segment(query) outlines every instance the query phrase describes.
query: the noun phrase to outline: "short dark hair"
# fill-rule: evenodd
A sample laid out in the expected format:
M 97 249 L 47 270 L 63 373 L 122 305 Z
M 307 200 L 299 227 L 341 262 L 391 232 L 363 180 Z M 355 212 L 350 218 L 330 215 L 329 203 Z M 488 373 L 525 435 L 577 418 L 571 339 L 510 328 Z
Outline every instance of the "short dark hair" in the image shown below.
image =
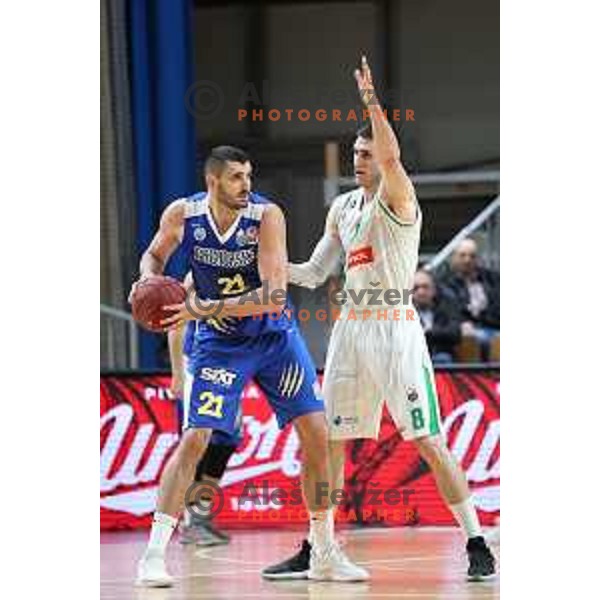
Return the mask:
M 245 163 L 250 160 L 246 152 L 236 147 L 223 145 L 213 148 L 206 160 L 204 168 L 205 174 L 211 174 L 220 176 L 227 162 L 234 162 Z
M 426 264 L 423 264 L 423 265 L 417 268 L 416 273 L 421 273 L 427 276 L 435 283 L 435 279 L 434 274 L 430 271 L 432 270 L 428 269 Z
M 368 140 L 372 140 L 373 138 L 372 127 L 370 121 L 367 121 L 360 126 L 356 134 L 357 137 L 361 137 Z

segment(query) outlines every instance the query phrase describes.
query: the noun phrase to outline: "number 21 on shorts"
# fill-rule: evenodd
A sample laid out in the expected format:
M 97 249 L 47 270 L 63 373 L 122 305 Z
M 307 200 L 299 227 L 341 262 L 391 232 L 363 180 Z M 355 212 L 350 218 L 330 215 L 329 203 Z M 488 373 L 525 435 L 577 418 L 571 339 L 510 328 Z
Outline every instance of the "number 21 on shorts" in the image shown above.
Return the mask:
M 213 394 L 211 391 L 205 391 L 200 394 L 199 399 L 202 404 L 198 407 L 197 414 L 202 415 L 211 416 L 217 418 L 222 418 L 223 416 L 222 410 L 223 402 L 223 396 Z

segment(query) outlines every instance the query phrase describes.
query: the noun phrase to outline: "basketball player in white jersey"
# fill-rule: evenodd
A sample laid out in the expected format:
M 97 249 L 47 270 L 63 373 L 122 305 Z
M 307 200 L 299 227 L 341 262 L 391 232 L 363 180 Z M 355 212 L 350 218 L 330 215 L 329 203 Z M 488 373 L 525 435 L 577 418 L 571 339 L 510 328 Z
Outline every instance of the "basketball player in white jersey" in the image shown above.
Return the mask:
M 412 184 L 401 163 L 398 139 L 382 111 L 374 91 L 369 65 L 363 56 L 361 67 L 355 74 L 361 98 L 370 111 L 371 125 L 360 131 L 354 145 L 354 165 L 357 188 L 336 198 L 327 217 L 325 233 L 308 262 L 289 266 L 290 283 L 312 288 L 322 284 L 335 267 L 341 256 L 345 257 L 345 303 L 334 326 L 327 354 L 323 391 L 325 399 L 336 488 L 341 489 L 344 483 L 344 444 L 346 440 L 378 437 L 384 400 L 395 423 L 405 440 L 412 440 L 431 469 L 440 492 L 467 537 L 468 579 L 481 580 L 495 575 L 495 560 L 485 542 L 464 473 L 447 447 L 442 430 L 431 362 L 423 331 L 409 295 L 417 265 L 422 217 Z

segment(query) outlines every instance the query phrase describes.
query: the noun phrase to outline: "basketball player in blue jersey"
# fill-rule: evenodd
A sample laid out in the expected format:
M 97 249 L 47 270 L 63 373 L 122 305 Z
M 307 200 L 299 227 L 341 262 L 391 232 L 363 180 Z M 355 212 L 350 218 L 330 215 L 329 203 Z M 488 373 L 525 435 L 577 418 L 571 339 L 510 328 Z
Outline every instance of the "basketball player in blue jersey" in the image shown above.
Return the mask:
M 184 502 L 184 494 L 192 479 L 195 466 L 205 453 L 212 431 L 231 433 L 235 430 L 241 392 L 251 377 L 264 390 L 281 428 L 291 421 L 297 432 L 303 452 L 302 485 L 310 519 L 311 552 L 309 570 L 297 575 L 317 580 L 356 581 L 368 579 L 368 573 L 348 560 L 334 540 L 333 517 L 329 500 L 318 493 L 319 485 L 327 486 L 329 478 L 327 432 L 322 399 L 316 396 L 316 371 L 294 321 L 283 317 L 287 284 L 286 220 L 278 207 L 251 193 L 251 166 L 248 156 L 239 149 L 222 145 L 212 151 L 205 164 L 205 175 L 208 193 L 174 201 L 163 213 L 158 231 L 140 261 L 140 280 L 162 274 L 171 255 L 181 245 L 186 253 L 194 284 L 193 293 L 187 302 L 171 307 L 175 314 L 162 323 L 167 327 L 180 326 L 184 321 L 198 320 L 188 373 L 184 386 L 185 412 L 182 439 L 163 471 L 148 547 L 138 565 L 138 584 L 152 587 L 172 586 L 173 580 L 166 570 L 165 552 Z
M 226 469 L 229 460 L 241 442 L 241 411 L 235 432 L 230 434 L 215 430 L 212 434 L 206 452 L 196 466 L 194 480 L 198 487 L 199 496 L 192 505 L 186 507 L 180 527 L 180 544 L 193 544 L 204 547 L 220 545 L 229 543 L 229 536 L 220 530 L 212 523 L 210 507 L 212 503 L 210 484 L 218 485 Z M 175 398 L 182 399 L 184 376 L 192 349 L 196 326 L 196 321 L 188 321 L 184 328 L 179 327 L 169 331 L 168 339 L 172 376 L 171 392 Z M 191 275 L 183 282 L 186 289 L 193 284 Z M 203 486 L 207 481 L 209 486 Z

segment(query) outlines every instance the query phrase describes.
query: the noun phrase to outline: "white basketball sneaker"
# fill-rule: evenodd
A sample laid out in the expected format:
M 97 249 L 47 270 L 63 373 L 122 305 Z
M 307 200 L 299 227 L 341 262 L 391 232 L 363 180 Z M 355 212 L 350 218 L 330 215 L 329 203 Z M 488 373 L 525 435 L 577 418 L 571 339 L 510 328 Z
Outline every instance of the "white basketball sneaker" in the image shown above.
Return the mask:
M 175 581 L 167 572 L 164 555 L 160 553 L 150 551 L 145 553 L 138 563 L 138 567 L 136 585 L 146 587 L 158 588 L 159 587 L 171 587 Z
M 353 582 L 369 580 L 370 576 L 368 572 L 363 568 L 351 562 L 349 558 L 345 555 L 337 543 L 333 543 L 323 548 L 312 548 L 308 578 L 312 580 L 322 581 Z

